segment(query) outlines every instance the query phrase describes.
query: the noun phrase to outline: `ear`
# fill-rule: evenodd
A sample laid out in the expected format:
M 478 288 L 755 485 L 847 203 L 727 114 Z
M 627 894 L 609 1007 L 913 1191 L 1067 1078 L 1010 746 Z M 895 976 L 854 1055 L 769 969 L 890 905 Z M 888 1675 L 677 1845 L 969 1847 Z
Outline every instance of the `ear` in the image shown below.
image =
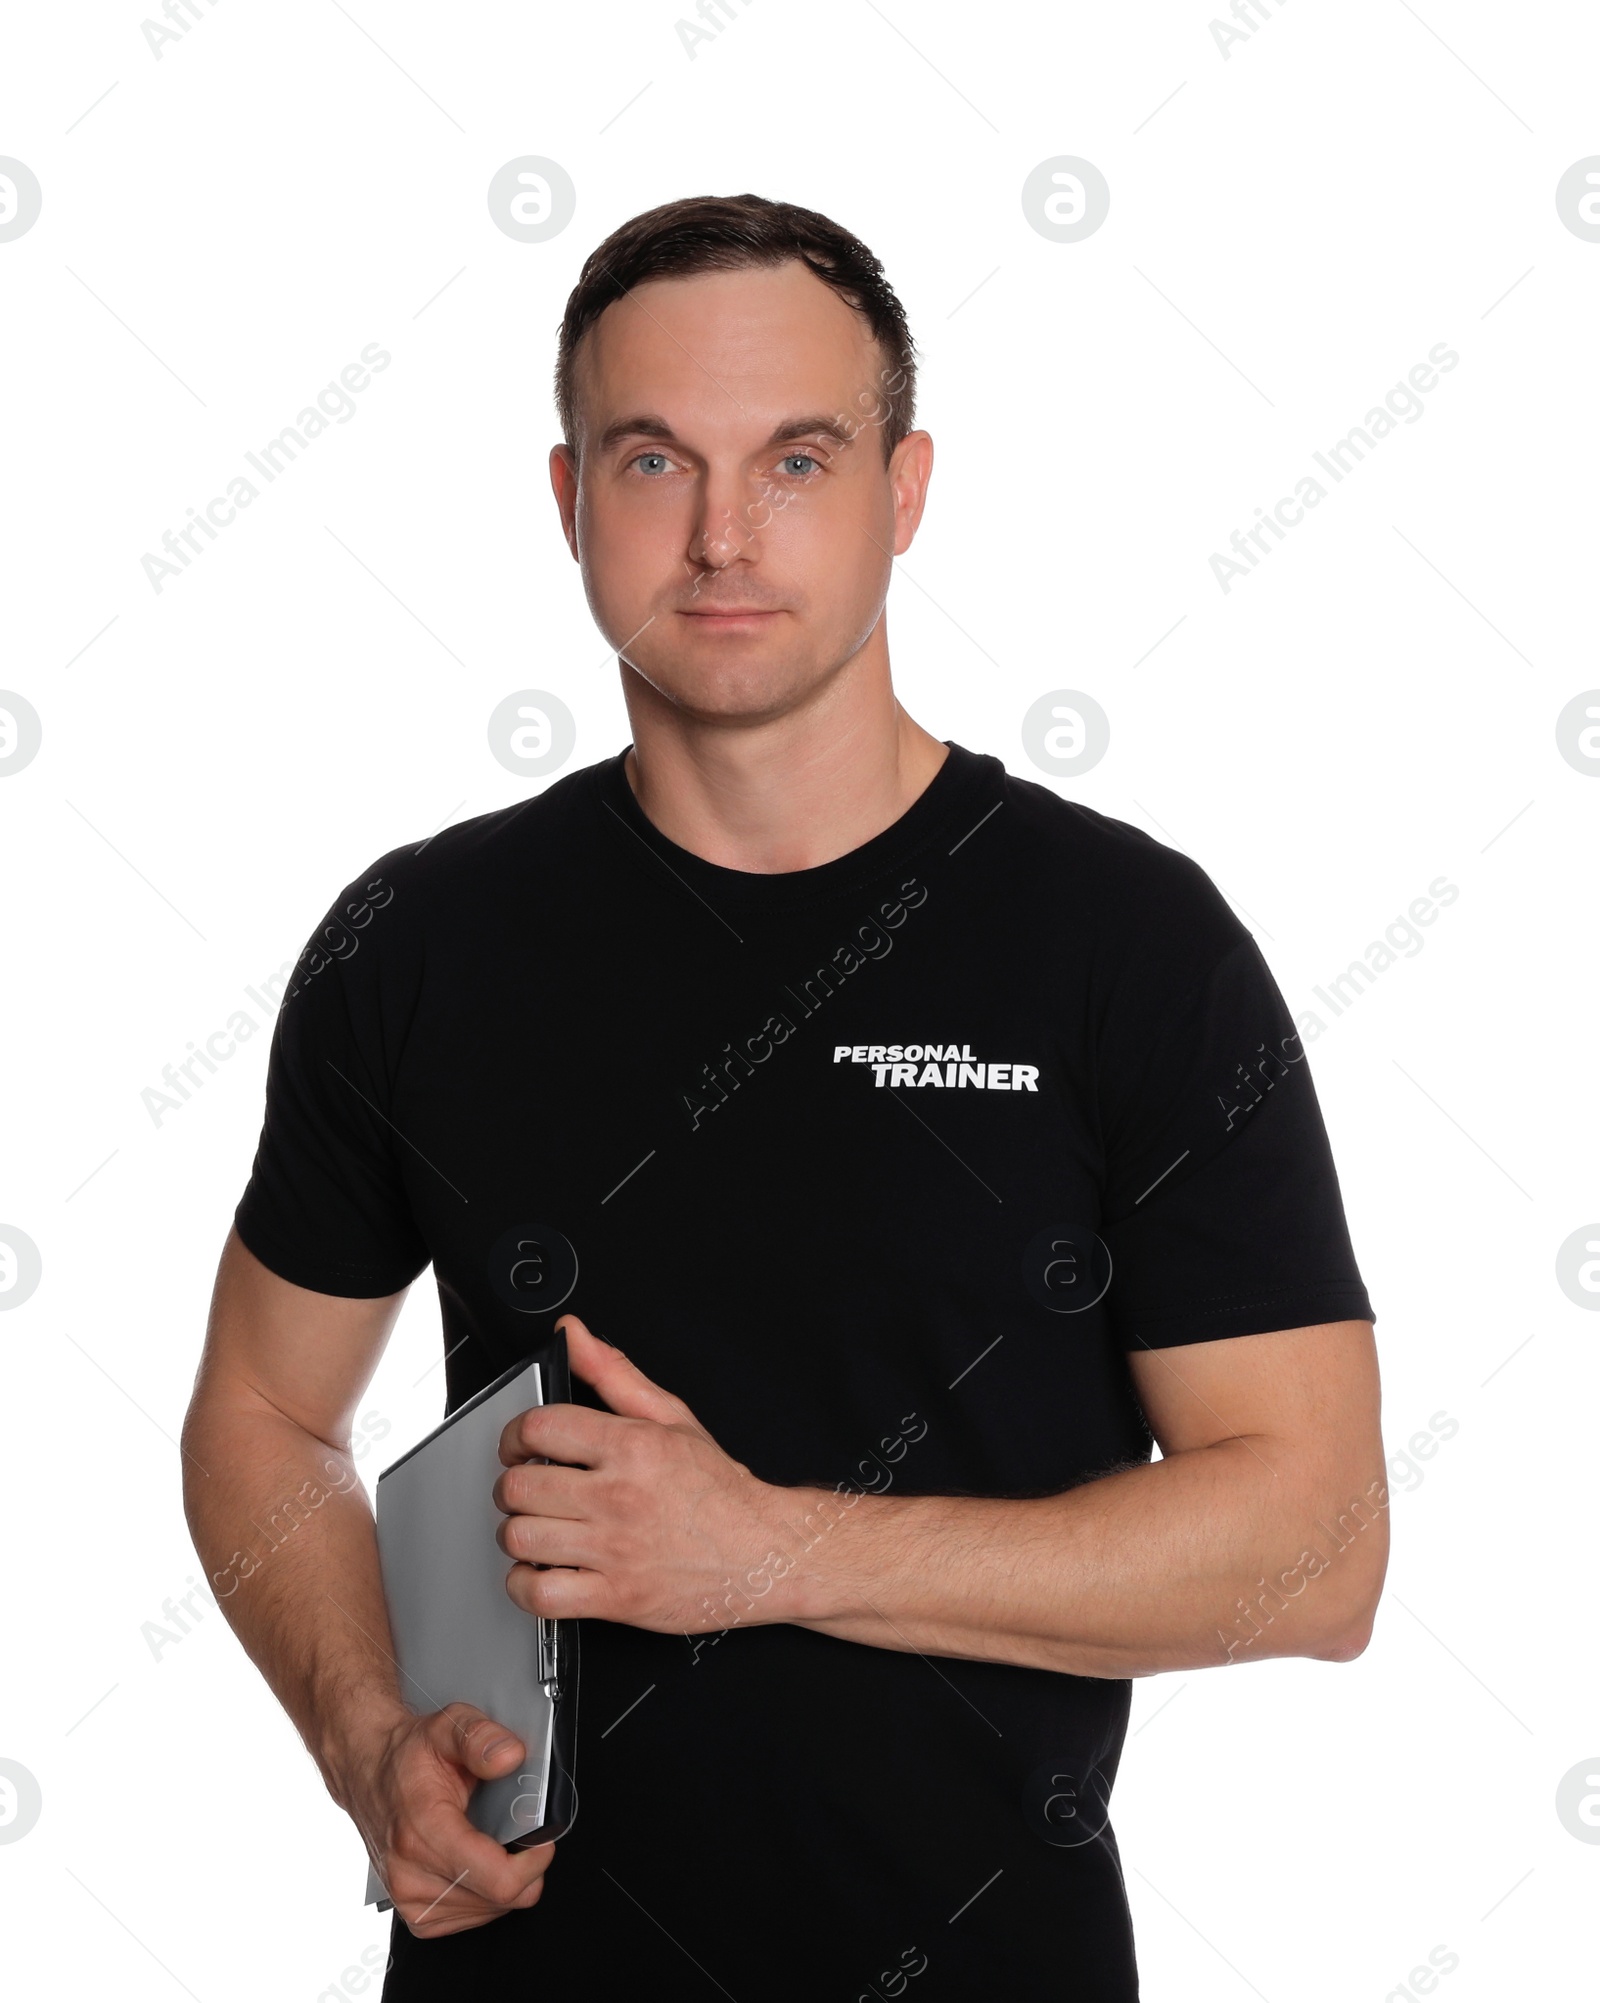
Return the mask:
M 579 556 L 576 532 L 576 516 L 578 493 L 578 476 L 576 458 L 570 447 L 563 443 L 552 447 L 549 460 L 549 470 L 552 488 L 557 502 L 563 533 L 575 562 Z

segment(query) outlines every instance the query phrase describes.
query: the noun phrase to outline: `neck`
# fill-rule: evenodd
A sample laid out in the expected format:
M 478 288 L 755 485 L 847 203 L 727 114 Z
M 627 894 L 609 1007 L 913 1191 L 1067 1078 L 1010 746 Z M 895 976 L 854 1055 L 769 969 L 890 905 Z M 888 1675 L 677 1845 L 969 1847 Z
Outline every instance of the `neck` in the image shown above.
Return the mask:
M 646 816 L 675 844 L 720 866 L 752 873 L 781 873 L 818 866 L 858 848 L 898 820 L 924 790 L 947 756 L 947 747 L 911 719 L 894 698 L 885 650 L 880 662 L 858 656 L 803 702 L 777 716 L 751 721 L 688 716 L 623 661 L 623 685 L 634 741 L 625 763 L 626 775 Z

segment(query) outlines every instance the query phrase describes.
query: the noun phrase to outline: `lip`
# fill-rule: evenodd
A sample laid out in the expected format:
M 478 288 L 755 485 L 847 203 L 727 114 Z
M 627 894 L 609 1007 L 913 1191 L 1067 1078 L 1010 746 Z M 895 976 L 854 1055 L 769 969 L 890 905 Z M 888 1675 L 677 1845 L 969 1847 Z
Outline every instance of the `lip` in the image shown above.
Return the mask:
M 679 615 L 715 625 L 729 625 L 755 622 L 779 616 L 776 610 L 736 610 L 728 611 L 707 610 L 703 611 L 684 611 Z

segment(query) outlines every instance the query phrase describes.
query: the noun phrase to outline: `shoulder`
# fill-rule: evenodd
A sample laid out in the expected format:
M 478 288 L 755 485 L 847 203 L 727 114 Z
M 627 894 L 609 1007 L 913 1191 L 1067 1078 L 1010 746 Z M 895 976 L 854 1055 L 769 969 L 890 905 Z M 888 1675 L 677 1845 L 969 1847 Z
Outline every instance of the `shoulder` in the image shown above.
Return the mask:
M 1169 967 L 1214 963 L 1250 935 L 1210 876 L 1198 861 L 1131 824 L 1059 795 L 1048 787 L 1006 771 L 1002 785 L 1011 854 L 1033 897 L 1042 898 L 1078 931 L 1078 944 L 1120 948 L 1115 957 Z
M 594 765 L 564 776 L 536 797 L 474 817 L 387 850 L 346 883 L 332 901 L 296 963 L 288 993 L 298 993 L 331 962 L 377 980 L 420 971 L 432 948 L 448 953 L 465 938 L 486 939 L 498 923 L 526 923 L 535 899 L 546 916 L 556 896 L 582 876 L 582 853 L 591 838 Z
M 587 766 L 564 776 L 535 797 L 461 821 L 385 851 L 345 886 L 340 898 L 386 910 L 391 906 L 404 923 L 431 921 L 496 902 L 513 884 L 527 885 L 529 871 L 563 873 L 592 828 L 592 786 L 598 766 Z

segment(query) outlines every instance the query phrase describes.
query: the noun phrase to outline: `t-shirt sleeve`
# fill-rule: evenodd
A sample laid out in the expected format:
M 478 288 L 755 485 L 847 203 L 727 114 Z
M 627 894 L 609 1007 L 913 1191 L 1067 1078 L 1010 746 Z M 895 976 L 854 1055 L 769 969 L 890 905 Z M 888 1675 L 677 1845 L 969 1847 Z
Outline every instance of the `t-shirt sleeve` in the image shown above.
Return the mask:
M 343 891 L 295 964 L 276 1017 L 269 1056 L 264 1119 L 250 1179 L 235 1212 L 235 1225 L 248 1250 L 282 1278 L 313 1291 L 353 1298 L 377 1298 L 406 1287 L 428 1263 L 429 1252 L 411 1210 L 397 1155 L 398 1141 L 390 1115 L 395 1038 L 387 1027 L 396 1017 L 392 918 L 384 938 L 385 905 L 395 897 L 392 884 L 370 873 Z
M 1101 1235 L 1112 1258 L 1107 1308 L 1124 1348 L 1161 1348 L 1341 1320 L 1374 1318 L 1351 1244 L 1331 1150 L 1302 1042 L 1283 997 L 1252 936 L 1235 922 L 1207 970 L 1174 991 L 1146 978 L 1124 996 L 1104 1039 L 1101 1064 L 1101 1114 L 1105 1159 Z

